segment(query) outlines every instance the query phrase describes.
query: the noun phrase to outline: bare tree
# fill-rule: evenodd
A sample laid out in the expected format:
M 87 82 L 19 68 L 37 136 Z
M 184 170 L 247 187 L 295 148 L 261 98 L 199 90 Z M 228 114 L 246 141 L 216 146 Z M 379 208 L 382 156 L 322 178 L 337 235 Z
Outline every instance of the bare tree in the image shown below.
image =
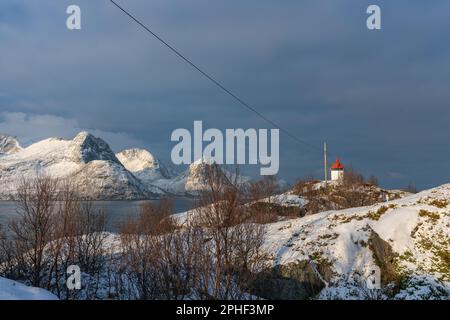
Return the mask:
M 50 290 L 61 298 L 76 298 L 79 292 L 68 290 L 65 284 L 68 276 L 66 272 L 68 266 L 74 264 L 80 266 L 83 272 L 88 273 L 93 277 L 98 277 L 102 268 L 105 235 L 104 231 L 105 223 L 104 215 L 96 209 L 92 203 L 81 201 L 78 197 L 77 188 L 68 180 L 59 181 L 46 176 L 37 176 L 36 178 L 22 181 L 18 189 L 16 202 L 17 206 L 18 218 L 12 221 L 9 226 L 9 239 L 0 240 L 0 254 L 7 258 L 10 262 L 2 266 L 2 273 L 8 272 L 14 279 L 24 281 L 30 284 Z M 95 295 L 96 289 L 91 287 L 88 291 Z
M 10 223 L 10 229 L 14 240 L 15 260 L 20 271 L 21 276 L 32 285 L 37 286 L 43 286 L 44 273 L 42 273 L 49 262 L 48 257 L 45 253 L 46 246 L 55 236 L 54 220 L 56 211 L 55 202 L 55 198 L 57 187 L 57 181 L 48 177 L 39 176 L 29 181 L 23 180 L 19 186 L 17 192 L 17 207 L 18 219 Z
M 349 167 L 345 170 L 344 175 L 344 184 L 348 186 L 353 187 L 364 184 L 365 180 L 364 181 L 364 176 L 355 170 L 354 171 L 353 167 Z
M 126 222 L 122 227 L 120 236 L 123 262 L 123 271 L 127 280 L 123 291 L 137 299 L 158 299 L 162 298 L 173 299 L 185 294 L 187 290 L 181 288 L 189 283 L 188 278 L 189 262 L 194 256 L 188 253 L 190 249 L 189 233 L 176 233 L 176 225 L 171 217 L 172 211 L 171 201 L 162 200 L 158 208 L 147 202 L 141 206 L 139 216 Z
M 232 184 L 229 180 L 223 180 L 220 168 L 216 167 L 211 167 L 208 174 L 208 190 L 202 195 L 199 206 L 196 210 L 196 223 L 204 229 L 206 237 L 199 256 L 202 261 L 197 292 L 202 299 L 235 299 L 242 298 L 245 294 L 245 289 L 250 285 L 251 277 L 263 263 L 264 258 L 260 251 L 263 240 L 264 226 L 259 224 L 247 222 L 246 210 L 242 204 L 243 200 L 243 194 L 236 184 Z
M 264 176 L 261 180 L 251 183 L 249 189 L 251 200 L 255 201 L 267 198 L 268 202 L 271 202 L 272 196 L 280 192 L 280 187 L 276 176 Z

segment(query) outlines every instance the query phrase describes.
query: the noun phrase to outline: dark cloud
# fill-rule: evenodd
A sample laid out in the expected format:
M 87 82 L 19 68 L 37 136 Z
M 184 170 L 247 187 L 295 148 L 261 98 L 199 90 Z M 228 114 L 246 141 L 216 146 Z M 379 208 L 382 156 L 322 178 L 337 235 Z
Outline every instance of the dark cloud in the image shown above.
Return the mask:
M 304 140 L 319 147 L 326 139 L 333 153 L 366 174 L 377 174 L 384 185 L 400 188 L 413 180 L 419 187 L 427 187 L 450 181 L 445 159 L 450 155 L 449 144 L 450 92 L 447 87 L 450 76 L 450 46 L 445 39 L 445 30 L 449 30 L 450 23 L 446 15 L 450 9 L 450 3 L 442 1 L 430 5 L 423 1 L 272 1 L 188 0 L 119 1 L 186 55 L 263 113 Z M 194 120 L 203 120 L 206 127 L 231 128 L 266 128 L 267 124 L 240 106 L 134 24 L 107 1 L 3 0 L 0 6 L 0 111 L 3 116 L 0 129 L 9 128 L 13 133 L 32 141 L 43 135 L 72 135 L 74 130 L 85 129 L 104 135 L 116 149 L 132 143 L 147 147 L 164 160 L 169 161 L 171 132 L 178 127 L 191 128 Z M 281 176 L 289 180 L 310 173 L 321 175 L 321 153 L 281 135 Z M 82 7 L 82 31 L 68 31 L 65 27 L 65 8 L 74 2 Z M 382 7 L 382 31 L 370 32 L 365 27 L 366 7 L 374 2 Z M 48 126 L 35 126 L 35 119 L 50 121 Z M 7 122 L 4 115 L 16 115 L 21 119 Z

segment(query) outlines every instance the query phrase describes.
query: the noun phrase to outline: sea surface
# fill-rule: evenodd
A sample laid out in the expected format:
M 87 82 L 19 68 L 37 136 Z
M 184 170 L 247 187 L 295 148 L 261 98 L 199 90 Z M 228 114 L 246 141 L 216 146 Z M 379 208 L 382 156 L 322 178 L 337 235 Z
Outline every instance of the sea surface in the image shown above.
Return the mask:
M 120 224 L 129 217 L 132 217 L 138 215 L 140 205 L 147 202 L 157 205 L 159 204 L 159 200 L 146 200 L 144 201 L 93 201 L 96 207 L 104 212 L 107 220 L 107 224 L 106 227 L 107 231 L 115 232 L 119 230 Z M 0 225 L 2 225 L 5 229 L 10 221 L 18 216 L 17 211 L 16 203 L 12 201 L 0 201 Z M 184 198 L 175 198 L 173 201 L 173 209 L 174 213 L 180 213 L 194 208 L 196 203 L 195 200 Z

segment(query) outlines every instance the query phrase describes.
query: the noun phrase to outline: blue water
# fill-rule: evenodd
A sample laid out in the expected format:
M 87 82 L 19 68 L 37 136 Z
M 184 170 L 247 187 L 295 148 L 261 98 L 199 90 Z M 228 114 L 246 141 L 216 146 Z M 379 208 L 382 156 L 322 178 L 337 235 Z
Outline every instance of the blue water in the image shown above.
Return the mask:
M 94 201 L 95 206 L 100 209 L 105 213 L 107 221 L 107 231 L 111 231 L 113 232 L 118 231 L 120 223 L 127 219 L 129 217 L 135 216 L 139 213 L 139 208 L 142 203 L 149 202 L 158 205 L 160 201 L 156 200 L 146 200 L 144 201 Z M 6 228 L 9 222 L 17 216 L 16 203 L 11 201 L 0 201 L 0 225 Z M 173 209 L 174 213 L 180 213 L 192 209 L 195 205 L 195 201 L 191 199 L 181 198 L 175 198 L 173 201 Z

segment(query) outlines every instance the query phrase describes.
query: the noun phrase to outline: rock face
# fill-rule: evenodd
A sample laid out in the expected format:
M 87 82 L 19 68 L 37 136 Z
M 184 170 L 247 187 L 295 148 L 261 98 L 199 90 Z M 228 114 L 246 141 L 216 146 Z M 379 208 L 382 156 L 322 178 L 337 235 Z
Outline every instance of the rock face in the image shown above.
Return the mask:
M 391 247 L 389 243 L 383 240 L 373 229 L 369 237 L 369 246 L 372 251 L 375 262 L 381 270 L 381 280 L 382 284 L 386 284 L 393 283 L 397 286 L 400 284 L 398 282 L 399 278 L 398 273 L 396 270 L 395 262 L 396 256 Z
M 72 151 L 74 155 L 79 156 L 79 161 L 84 163 L 88 163 L 95 160 L 101 160 L 116 163 L 121 163 L 119 161 L 108 145 L 105 141 L 90 134 L 86 132 L 80 132 L 72 141 Z
M 15 195 L 17 187 L 22 179 L 33 178 L 39 174 L 48 175 L 55 178 L 69 178 L 80 188 L 80 197 L 89 199 L 102 200 L 123 200 L 155 198 L 159 196 L 146 186 L 123 166 L 106 142 L 86 132 L 81 132 L 72 140 L 66 140 L 58 138 L 52 138 L 41 141 L 12 153 L 10 152 L 15 148 L 8 147 L 9 153 L 0 155 L 0 199 L 11 199 Z
M 17 141 L 15 137 L 13 137 L 6 135 L 0 135 L 0 154 L 12 154 L 18 152 L 22 149 L 20 146 L 19 142 Z
M 277 265 L 269 271 L 258 274 L 252 288 L 251 293 L 265 299 L 284 300 L 300 300 L 309 299 L 315 297 L 326 285 L 324 278 L 319 272 L 317 268 L 312 261 L 302 260 L 282 265 Z M 329 274 L 325 271 L 324 275 Z

